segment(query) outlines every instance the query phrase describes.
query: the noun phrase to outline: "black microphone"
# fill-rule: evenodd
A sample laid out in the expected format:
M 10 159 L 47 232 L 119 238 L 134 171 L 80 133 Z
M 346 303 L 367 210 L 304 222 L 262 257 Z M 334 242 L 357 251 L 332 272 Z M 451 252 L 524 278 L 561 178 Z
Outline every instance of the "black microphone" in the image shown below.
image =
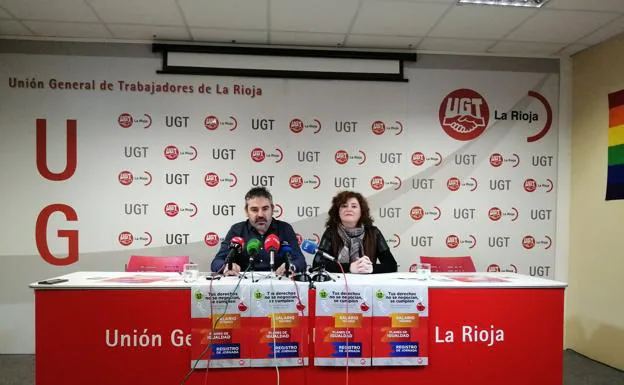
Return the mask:
M 284 256 L 284 260 L 286 275 L 288 275 L 291 271 L 290 272 L 291 264 L 291 260 L 292 248 L 287 241 L 283 241 L 281 244 L 280 250 L 283 256 Z
M 232 270 L 236 254 L 240 254 L 243 248 L 245 243 L 243 238 L 237 236 L 230 239 L 229 250 L 226 259 L 228 270 Z

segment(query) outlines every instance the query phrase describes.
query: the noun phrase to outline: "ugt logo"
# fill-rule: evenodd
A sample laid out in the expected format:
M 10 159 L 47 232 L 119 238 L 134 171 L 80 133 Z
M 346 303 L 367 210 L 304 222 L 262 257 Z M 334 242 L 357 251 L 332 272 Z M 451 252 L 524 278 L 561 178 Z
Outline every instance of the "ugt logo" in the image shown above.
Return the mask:
M 444 131 L 451 137 L 456 140 L 463 141 L 467 141 L 475 139 L 481 135 L 486 129 L 489 122 L 489 108 L 487 102 L 480 94 L 473 90 L 469 89 L 458 89 L 448 94 L 441 103 L 439 110 L 439 122 Z

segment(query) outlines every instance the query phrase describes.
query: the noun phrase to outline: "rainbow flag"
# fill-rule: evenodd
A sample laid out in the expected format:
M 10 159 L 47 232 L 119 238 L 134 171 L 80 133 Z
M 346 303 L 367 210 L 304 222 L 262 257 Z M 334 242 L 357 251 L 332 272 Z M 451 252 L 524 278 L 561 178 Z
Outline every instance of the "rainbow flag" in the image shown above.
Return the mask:
M 607 183 L 606 200 L 624 199 L 624 89 L 608 95 L 609 105 L 608 153 L 608 170 Z

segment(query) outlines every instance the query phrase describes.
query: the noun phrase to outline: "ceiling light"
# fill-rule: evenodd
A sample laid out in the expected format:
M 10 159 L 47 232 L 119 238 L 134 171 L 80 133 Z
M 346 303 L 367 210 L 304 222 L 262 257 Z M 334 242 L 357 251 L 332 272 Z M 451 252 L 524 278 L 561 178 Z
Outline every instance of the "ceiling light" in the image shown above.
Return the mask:
M 458 0 L 458 5 L 485 5 L 498 6 L 519 7 L 540 8 L 550 0 Z

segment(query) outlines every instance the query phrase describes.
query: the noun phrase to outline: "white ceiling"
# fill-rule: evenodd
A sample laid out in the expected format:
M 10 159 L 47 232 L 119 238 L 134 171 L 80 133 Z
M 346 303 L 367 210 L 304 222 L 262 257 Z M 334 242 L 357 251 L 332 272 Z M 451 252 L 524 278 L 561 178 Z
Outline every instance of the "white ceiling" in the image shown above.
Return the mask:
M 457 6 L 455 0 L 0 0 L 0 38 L 118 42 L 137 42 L 170 41 L 311 46 L 394 49 L 430 52 L 513 55 L 545 57 L 570 55 L 624 32 L 624 0 L 551 0 L 540 9 L 473 6 Z

